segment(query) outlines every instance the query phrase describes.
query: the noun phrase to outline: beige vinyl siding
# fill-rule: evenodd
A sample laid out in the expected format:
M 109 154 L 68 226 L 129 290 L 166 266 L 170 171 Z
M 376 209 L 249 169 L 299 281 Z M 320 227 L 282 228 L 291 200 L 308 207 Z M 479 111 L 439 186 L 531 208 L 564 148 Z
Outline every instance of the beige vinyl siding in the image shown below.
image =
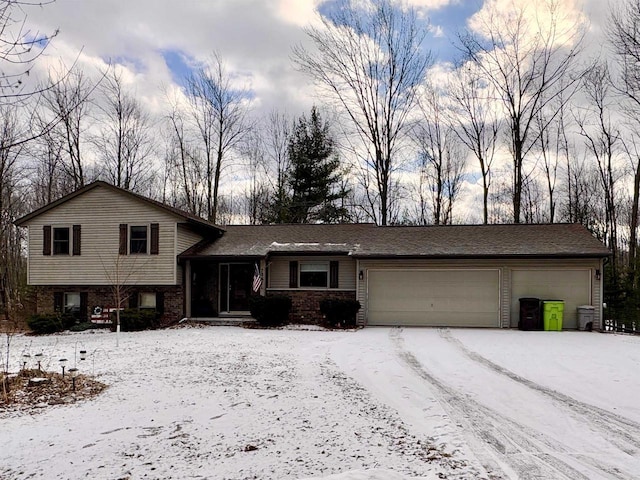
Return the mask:
M 344 256 L 274 256 L 269 258 L 268 265 L 268 270 L 269 282 L 268 289 L 280 290 L 289 289 L 289 261 L 308 262 L 324 262 L 339 261 L 338 274 L 338 290 L 356 290 L 356 263 L 354 259 Z M 295 290 L 301 290 L 305 288 L 298 288 Z
M 563 329 L 576 329 L 578 325 L 577 318 L 577 307 L 584 305 L 590 305 L 592 301 L 591 270 L 586 268 L 582 269 L 565 268 L 561 269 L 551 268 L 529 269 L 515 268 L 511 270 L 512 278 L 511 286 L 512 290 L 511 301 L 511 327 L 517 327 L 519 318 L 519 299 L 525 297 L 534 297 L 543 300 L 562 300 L 564 304 Z
M 177 225 L 176 246 L 176 251 L 178 255 L 182 253 L 203 239 L 203 237 L 189 229 L 188 225 L 179 224 Z M 177 263 L 176 277 L 176 284 L 183 284 L 183 266 Z
M 448 260 L 392 259 L 367 259 L 361 258 L 358 269 L 364 272 L 364 280 L 358 281 L 357 298 L 363 306 L 358 314 L 358 323 L 364 326 L 367 322 L 367 279 L 369 270 L 392 269 L 464 269 L 491 268 L 500 270 L 501 279 L 500 302 L 500 325 L 505 328 L 517 324 L 517 318 L 512 318 L 516 313 L 513 309 L 512 269 L 551 269 L 555 271 L 570 270 L 588 270 L 591 277 L 591 300 L 596 308 L 595 312 L 594 327 L 600 324 L 601 312 L 600 305 L 602 282 L 593 280 L 596 268 L 602 270 L 600 259 L 526 259 Z
M 188 226 L 182 224 L 178 224 L 177 229 L 177 253 L 178 255 L 182 253 L 189 248 L 196 244 L 204 238 L 201 235 L 192 231 Z
M 98 187 L 66 202 L 36 217 L 29 222 L 29 251 L 28 280 L 31 285 L 102 285 L 114 283 L 118 276 L 121 284 L 136 285 L 167 285 L 176 284 L 176 224 L 178 217 L 137 199 L 123 195 L 106 188 Z M 153 223 L 159 223 L 159 255 L 142 254 L 118 256 L 120 223 L 149 226 Z M 81 224 L 82 251 L 80 256 L 64 255 L 43 256 L 43 225 L 69 226 L 74 224 Z

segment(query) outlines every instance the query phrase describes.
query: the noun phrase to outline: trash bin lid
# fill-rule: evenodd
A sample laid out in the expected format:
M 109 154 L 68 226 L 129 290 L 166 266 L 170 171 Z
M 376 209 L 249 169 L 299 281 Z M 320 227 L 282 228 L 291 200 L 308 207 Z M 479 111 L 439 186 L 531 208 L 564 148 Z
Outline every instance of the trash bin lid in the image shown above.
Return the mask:
M 539 302 L 540 300 L 539 298 L 531 297 L 522 297 L 524 298 L 519 298 L 519 301 L 523 302 L 524 301 L 532 301 Z
M 582 305 L 577 307 L 578 309 L 587 310 L 595 310 L 595 307 L 590 305 Z

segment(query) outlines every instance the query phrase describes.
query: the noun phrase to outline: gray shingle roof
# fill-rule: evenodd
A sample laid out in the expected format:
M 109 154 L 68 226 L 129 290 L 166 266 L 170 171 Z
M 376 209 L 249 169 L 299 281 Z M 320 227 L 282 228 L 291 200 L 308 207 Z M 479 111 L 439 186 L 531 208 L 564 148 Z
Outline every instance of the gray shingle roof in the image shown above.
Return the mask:
M 610 255 L 608 249 L 582 226 L 575 224 L 550 224 L 421 226 L 395 226 L 381 227 L 370 224 L 351 224 L 347 225 L 282 225 L 226 226 L 224 235 L 213 243 L 199 245 L 186 251 L 182 256 L 249 256 L 260 257 L 269 254 L 342 253 L 360 257 L 417 257 L 432 258 L 516 256 L 521 257 L 602 257 Z

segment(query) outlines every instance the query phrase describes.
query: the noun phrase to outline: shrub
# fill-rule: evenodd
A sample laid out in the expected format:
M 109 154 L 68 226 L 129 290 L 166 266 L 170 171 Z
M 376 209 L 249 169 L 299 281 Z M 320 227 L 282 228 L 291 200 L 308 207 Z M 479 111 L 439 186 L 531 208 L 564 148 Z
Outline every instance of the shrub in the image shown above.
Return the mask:
M 325 323 L 328 328 L 356 328 L 356 315 L 361 307 L 360 302 L 356 300 L 344 299 L 325 299 L 320 302 L 320 312 L 324 315 L 326 320 Z
M 288 323 L 289 313 L 291 309 L 291 299 L 286 296 L 277 296 L 253 296 L 250 300 L 250 312 L 253 318 L 255 318 L 259 325 L 269 327 L 282 325 Z
M 39 314 L 33 315 L 26 321 L 29 327 L 35 334 L 46 334 L 60 332 L 70 328 L 75 324 L 76 320 L 74 316 L 70 314 L 52 313 L 45 314 Z
M 72 326 L 69 330 L 73 332 L 79 332 L 94 329 L 109 328 L 111 324 L 107 323 L 100 324 L 89 322 L 84 322 Z
M 159 317 L 155 310 L 137 309 L 133 308 L 120 311 L 120 327 L 121 331 L 139 331 L 157 328 L 159 325 Z M 117 326 L 116 315 L 115 311 L 112 315 L 111 331 L 116 331 Z

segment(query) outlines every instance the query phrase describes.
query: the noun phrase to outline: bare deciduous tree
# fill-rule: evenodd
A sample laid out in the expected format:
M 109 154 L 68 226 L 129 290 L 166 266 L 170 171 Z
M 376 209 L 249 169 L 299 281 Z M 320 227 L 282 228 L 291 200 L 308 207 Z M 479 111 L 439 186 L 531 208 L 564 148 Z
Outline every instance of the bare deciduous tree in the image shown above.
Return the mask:
M 504 111 L 510 146 L 513 158 L 513 188 L 512 192 L 513 220 L 517 224 L 521 221 L 522 193 L 525 172 L 523 170 L 525 159 L 549 123 L 554 120 L 559 107 L 559 99 L 569 100 L 577 85 L 577 76 L 573 75 L 577 57 L 581 48 L 584 31 L 579 19 L 573 20 L 563 17 L 559 3 L 554 0 L 545 0 L 521 6 L 513 4 L 513 8 L 506 11 L 497 9 L 504 3 L 491 2 L 483 15 L 476 17 L 476 33 L 470 31 L 460 36 L 460 46 L 469 61 L 473 61 L 486 81 L 491 82 L 498 94 L 498 99 Z M 536 119 L 542 110 L 550 108 L 555 105 L 551 115 L 545 116 L 546 123 L 536 125 Z
M 94 140 L 103 169 L 103 173 L 111 183 L 121 188 L 135 190 L 138 183 L 146 178 L 151 168 L 150 159 L 153 153 L 153 144 L 151 138 L 151 124 L 149 116 L 135 96 L 126 91 L 122 71 L 112 69 L 103 81 L 101 87 L 102 99 L 100 123 L 100 132 Z
M 306 32 L 315 45 L 316 51 L 310 51 L 300 46 L 293 49 L 294 60 L 301 70 L 327 90 L 346 114 L 360 141 L 360 155 L 365 158 L 366 167 L 362 171 L 366 177 L 361 180 L 372 208 L 369 213 L 376 222 L 385 225 L 389 222 L 394 182 L 392 176 L 396 166 L 398 145 L 407 130 L 409 114 L 415 106 L 417 87 L 422 83 L 425 71 L 430 62 L 430 55 L 424 53 L 422 43 L 426 33 L 414 10 L 408 8 L 402 9 L 388 0 L 376 0 L 364 8 L 359 8 L 356 2 L 344 0 L 326 16 L 321 17 L 322 26 L 308 28 Z
M 612 118 L 613 107 L 612 88 L 607 67 L 603 64 L 597 64 L 592 67 L 584 78 L 584 89 L 589 103 L 581 114 L 576 115 L 576 122 L 585 141 L 586 148 L 595 160 L 599 177 L 600 185 L 604 196 L 606 229 L 605 238 L 612 253 L 613 276 L 617 279 L 618 255 L 618 186 L 620 174 L 617 163 L 617 158 L 623 146 L 620 128 Z
M 454 72 L 448 87 L 448 93 L 453 102 L 451 108 L 453 112 L 454 131 L 460 140 L 473 154 L 478 162 L 483 185 L 483 223 L 487 225 L 489 217 L 489 191 L 491 186 L 492 164 L 494 159 L 500 125 L 491 90 L 491 84 L 482 80 L 478 75 L 471 70 L 472 65 L 462 65 Z
M 43 91 L 43 87 L 29 88 L 25 79 L 29 77 L 34 64 L 39 57 L 44 53 L 45 49 L 52 39 L 58 34 L 58 29 L 49 34 L 43 34 L 31 31 L 26 25 L 28 9 L 32 7 L 40 7 L 44 4 L 51 3 L 55 0 L 42 2 L 35 0 L 0 0 L 0 63 L 2 67 L 0 74 L 0 104 L 7 105 L 15 105 L 19 102 Z
M 203 171 L 206 197 L 207 219 L 216 223 L 221 172 L 233 150 L 240 146 L 244 136 L 250 129 L 247 116 L 249 99 L 248 92 L 243 88 L 236 88 L 231 81 L 231 77 L 219 53 L 214 53 L 212 57 L 212 65 L 203 67 L 188 78 L 188 96 L 192 109 L 192 113 L 202 145 L 201 150 L 205 166 Z
M 42 98 L 42 105 L 46 111 L 40 112 L 40 124 L 44 125 L 53 124 L 52 128 L 47 130 L 47 137 L 48 146 L 63 153 L 62 158 L 62 167 L 71 184 L 72 190 L 82 187 L 87 180 L 86 162 L 84 158 L 84 139 L 87 126 L 89 107 L 89 98 L 95 87 L 80 69 L 74 68 L 66 74 L 63 66 L 59 71 L 52 71 L 48 83 L 48 87 Z M 60 71 L 65 76 L 60 80 Z
M 450 224 L 453 220 L 453 205 L 460 192 L 465 160 L 462 151 L 460 141 L 448 120 L 446 111 L 442 104 L 442 99 L 436 88 L 427 88 L 425 94 L 421 99 L 420 106 L 422 117 L 417 123 L 413 131 L 413 136 L 417 146 L 420 163 L 419 193 L 420 208 L 418 222 L 422 224 Z
M 632 285 L 637 286 L 640 274 L 637 256 L 638 244 L 638 232 L 640 193 L 640 156 L 638 150 L 640 138 L 640 0 L 626 0 L 613 8 L 610 17 L 607 31 L 609 42 L 616 56 L 619 73 L 615 78 L 613 84 L 623 101 L 620 109 L 626 116 L 630 125 L 632 135 L 626 147 L 634 176 L 633 181 L 633 190 L 629 223 L 630 234 L 628 263 L 634 276 Z

